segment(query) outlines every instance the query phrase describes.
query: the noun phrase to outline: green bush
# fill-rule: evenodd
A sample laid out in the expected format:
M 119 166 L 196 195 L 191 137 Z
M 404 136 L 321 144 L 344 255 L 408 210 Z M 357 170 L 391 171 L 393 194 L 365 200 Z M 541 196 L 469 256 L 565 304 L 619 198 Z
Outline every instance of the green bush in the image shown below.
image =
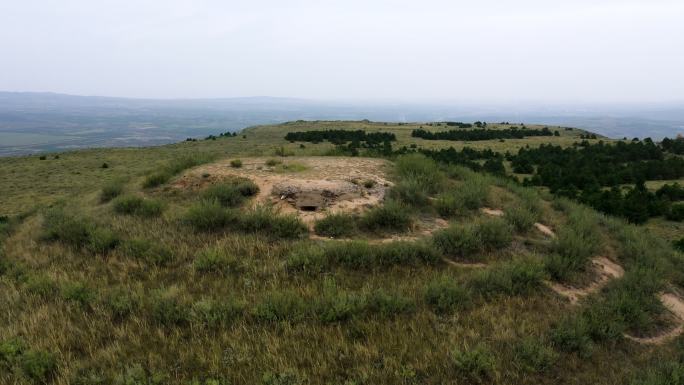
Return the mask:
M 172 174 L 167 171 L 159 171 L 147 176 L 143 182 L 143 188 L 151 188 L 159 186 L 164 184 L 168 182 L 173 176 Z
M 521 340 L 516 344 L 514 349 L 516 362 L 519 367 L 528 372 L 543 372 L 551 368 L 558 358 L 558 354 L 550 347 L 544 344 L 541 340 L 527 337 Z
M 4 341 L 0 341 L 0 368 L 8 369 L 15 364 L 25 350 L 26 348 L 24 343 L 22 339 L 16 338 Z
M 48 352 L 31 350 L 24 353 L 20 359 L 20 366 L 23 374 L 30 379 L 37 383 L 47 383 L 49 379 L 53 376 L 57 368 L 57 363 L 56 356 L 53 354 Z
M 124 185 L 123 181 L 119 180 L 114 180 L 104 185 L 101 192 L 100 197 L 100 201 L 103 203 L 109 202 L 111 200 L 119 196 L 123 191 Z
M 355 217 L 348 214 L 340 213 L 338 214 L 331 214 L 322 219 L 316 221 L 314 228 L 316 234 L 323 236 L 334 237 L 334 238 L 351 236 L 357 232 Z
M 271 322 L 282 321 L 294 321 L 303 319 L 307 314 L 307 307 L 303 299 L 295 293 L 288 291 L 280 291 L 271 293 L 265 296 L 264 300 L 253 309 L 253 316 L 258 320 Z
M 242 166 L 242 161 L 239 159 L 235 159 L 230 161 L 230 166 L 234 168 L 241 168 Z
M 149 240 L 137 238 L 125 241 L 121 243 L 120 248 L 125 255 L 134 257 L 142 260 L 149 264 L 159 266 L 165 266 L 174 260 L 175 256 L 169 247 L 149 241 Z
M 74 302 L 82 307 L 90 306 L 95 299 L 96 295 L 95 291 L 84 284 L 80 282 L 70 282 L 63 285 L 61 290 L 62 294 L 62 298 L 66 301 L 70 302 Z
M 404 204 L 411 207 L 426 207 L 429 203 L 429 197 L 427 191 L 420 181 L 413 179 L 409 179 L 400 181 L 391 188 L 389 192 L 389 197 L 393 200 Z
M 28 293 L 44 298 L 48 298 L 52 296 L 57 293 L 58 287 L 56 283 L 51 279 L 46 276 L 40 275 L 32 275 L 27 278 L 25 289 Z
M 184 217 L 185 222 L 189 224 L 196 229 L 202 231 L 215 231 L 222 230 L 227 226 L 237 221 L 237 213 L 224 209 L 217 201 L 202 201 L 189 208 Z
M 240 215 L 238 223 L 239 229 L 246 232 L 260 232 L 271 236 L 275 238 L 284 238 L 293 239 L 305 237 L 308 233 L 308 229 L 296 216 L 288 215 L 277 215 L 270 206 L 258 206 Z
M 433 194 L 441 190 L 445 181 L 445 177 L 434 160 L 428 158 L 421 154 L 410 154 L 399 157 L 395 163 L 395 169 L 400 181 L 409 181 L 417 186 L 421 187 L 421 190 L 428 194 Z
M 265 164 L 270 167 L 273 167 L 277 165 L 282 163 L 282 161 L 275 159 L 269 159 L 267 160 L 266 160 Z
M 552 328 L 550 335 L 551 340 L 554 346 L 559 349 L 566 352 L 575 352 L 585 358 L 590 357 L 594 349 L 594 344 L 590 336 L 588 324 L 583 317 L 564 317 L 559 323 Z
M 115 248 L 119 244 L 119 239 L 114 233 L 107 229 L 100 227 L 85 219 L 74 216 L 67 215 L 63 209 L 52 209 L 45 213 L 43 227 L 44 231 L 43 236 L 46 240 L 60 241 L 73 247 L 103 254 Z
M 150 175 L 144 180 L 143 185 L 144 188 L 151 188 L 159 186 L 166 183 L 175 175 L 187 169 L 212 161 L 214 157 L 203 153 L 199 153 L 175 158 L 160 170 Z
M 663 362 L 661 361 L 656 364 L 654 369 L 638 373 L 638 377 L 631 381 L 629 385 L 676 385 L 684 383 L 684 363 L 680 362 L 667 361 Z
M 151 309 L 151 315 L 153 320 L 159 324 L 165 326 L 180 326 L 186 324 L 190 319 L 190 309 L 188 305 L 180 301 L 179 299 L 172 295 L 163 293 L 158 293 L 152 298 Z
M 528 232 L 539 219 L 539 215 L 523 205 L 513 205 L 504 209 L 504 219 L 514 227 L 516 231 L 523 233 Z
M 316 301 L 314 306 L 316 314 L 319 320 L 327 323 L 347 320 L 360 314 L 365 310 L 365 298 L 357 294 L 343 291 L 338 288 L 332 280 L 326 279 L 324 283 L 323 293 Z
M 425 291 L 425 302 L 429 305 L 438 313 L 443 314 L 448 314 L 458 310 L 462 310 L 467 308 L 472 304 L 471 294 L 468 289 L 463 286 L 458 284 L 453 278 L 444 275 L 430 281 Z
M 415 302 L 412 299 L 406 298 L 396 293 L 390 293 L 383 290 L 375 290 L 366 297 L 366 307 L 368 312 L 379 315 L 383 317 L 389 317 L 401 314 L 406 314 L 411 313 L 415 310 L 416 306 Z
M 457 196 L 451 191 L 439 194 L 434 201 L 433 205 L 439 215 L 444 218 L 449 218 L 460 215 L 463 215 L 466 211 L 463 201 L 459 200 Z
M 598 251 L 601 244 L 601 240 L 599 234 L 598 222 L 595 214 L 588 209 L 578 206 L 569 206 L 568 223 L 566 227 L 561 228 L 551 246 L 551 250 L 554 254 L 549 258 L 546 264 L 546 269 L 553 279 L 564 281 L 570 279 L 579 272 L 585 271 L 589 265 L 591 259 Z
M 201 195 L 203 199 L 210 201 L 215 201 L 224 207 L 236 207 L 244 203 L 245 197 L 241 192 L 236 185 L 227 183 L 219 184 L 213 185 L 204 190 Z
M 504 248 L 510 245 L 512 241 L 512 229 L 504 220 L 497 218 L 493 218 L 481 221 L 475 226 L 475 232 L 481 243 L 483 249 L 488 250 L 494 250 Z
M 666 218 L 669 220 L 673 221 L 677 221 L 679 222 L 684 221 L 684 203 L 674 203 L 676 204 L 672 204 L 670 208 L 666 214 Z
M 468 284 L 472 291 L 486 297 L 489 297 L 501 294 L 506 295 L 520 295 L 532 293 L 536 291 L 542 286 L 544 277 L 543 266 L 535 261 L 529 260 L 520 260 L 503 263 L 479 272 L 471 278 Z
M 133 195 L 127 195 L 116 198 L 113 202 L 113 208 L 116 213 L 128 215 L 135 215 L 145 217 L 156 217 L 160 216 L 163 210 L 163 203 L 157 200 L 147 199 Z
M 315 274 L 323 272 L 328 268 L 329 262 L 327 256 L 322 248 L 316 246 L 302 245 L 293 249 L 288 255 L 286 262 L 286 267 L 288 271 L 295 272 L 303 272 L 309 274 Z
M 446 255 L 464 257 L 474 254 L 481 250 L 481 243 L 474 226 L 470 225 L 453 225 L 448 228 L 435 232 L 432 237 L 432 241 L 436 248 Z
M 471 380 L 482 382 L 486 382 L 491 379 L 496 368 L 494 355 L 489 349 L 482 345 L 478 345 L 473 348 L 456 349 L 452 353 L 452 358 L 455 368 L 465 377 Z
M 228 325 L 236 319 L 242 314 L 244 308 L 243 304 L 233 301 L 218 302 L 218 301 L 205 299 L 197 302 L 192 306 L 191 313 L 192 322 L 210 328 L 214 328 Z
M 386 201 L 383 205 L 372 208 L 365 213 L 360 219 L 360 226 L 366 230 L 375 231 L 381 231 L 385 230 L 392 231 L 404 231 L 410 228 L 412 221 L 408 208 L 394 201 Z
M 193 263 L 193 266 L 196 271 L 200 273 L 215 273 L 226 274 L 238 272 L 241 268 L 240 261 L 235 256 L 227 254 L 224 249 L 215 248 L 211 248 L 203 251 L 197 256 Z
M 439 254 L 428 244 L 420 242 L 393 242 L 381 244 L 371 245 L 363 241 L 341 241 L 339 242 L 331 242 L 325 245 L 323 254 L 326 261 L 354 269 L 366 269 L 378 267 L 387 267 L 397 265 L 410 265 L 433 264 L 437 263 L 440 259 Z
M 104 306 L 107 308 L 114 319 L 120 320 L 126 317 L 138 309 L 140 305 L 139 299 L 128 291 L 122 288 L 111 290 L 104 298 Z

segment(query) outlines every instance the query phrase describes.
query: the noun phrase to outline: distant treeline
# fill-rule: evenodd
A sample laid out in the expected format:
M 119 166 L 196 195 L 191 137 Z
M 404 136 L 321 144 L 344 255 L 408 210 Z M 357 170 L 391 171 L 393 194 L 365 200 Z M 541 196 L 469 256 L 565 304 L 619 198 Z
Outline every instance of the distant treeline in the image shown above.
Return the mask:
M 477 171 L 481 171 L 503 176 L 507 172 L 503 163 L 504 157 L 502 154 L 495 152 L 490 149 L 478 150 L 466 147 L 459 151 L 452 147 L 445 149 L 432 150 L 428 149 L 417 149 L 404 147 L 392 153 L 395 155 L 402 155 L 415 152 L 420 153 L 441 163 L 461 165 Z
M 684 155 L 684 137 L 678 137 L 674 139 L 665 138 L 661 143 L 662 148 L 666 151 L 676 154 L 680 155 Z
M 520 149 L 517 155 L 508 155 L 514 172 L 533 175 L 524 180 L 524 185 L 547 186 L 552 193 L 578 200 L 608 214 L 622 216 L 635 223 L 643 223 L 650 217 L 663 216 L 676 221 L 684 220 L 684 205 L 675 202 L 684 199 L 684 190 L 678 185 L 665 185 L 655 193 L 648 192 L 643 183 L 648 180 L 661 180 L 678 179 L 684 176 L 684 159 L 677 156 L 667 155 L 663 145 L 658 145 L 648 138 L 642 141 L 637 140 L 607 144 L 602 141 L 594 144 L 584 141 L 572 147 L 564 148 L 552 145 L 544 145 L 534 149 L 526 148 Z M 625 188 L 619 187 L 626 184 L 636 186 Z
M 417 129 L 412 131 L 412 137 L 422 138 L 428 140 L 441 140 L 464 141 L 476 141 L 500 139 L 521 139 L 526 137 L 541 136 L 560 136 L 558 131 L 553 132 L 547 127 L 540 129 L 530 129 L 513 127 L 509 129 L 490 129 L 480 128 L 469 130 L 452 130 L 440 132 L 433 132 L 422 129 Z
M 338 145 L 350 142 L 364 142 L 377 145 L 386 142 L 396 141 L 396 137 L 394 133 L 380 132 L 367 132 L 363 130 L 315 130 L 313 131 L 290 132 L 286 134 L 285 139 L 292 142 L 296 141 L 318 143 L 325 141 Z

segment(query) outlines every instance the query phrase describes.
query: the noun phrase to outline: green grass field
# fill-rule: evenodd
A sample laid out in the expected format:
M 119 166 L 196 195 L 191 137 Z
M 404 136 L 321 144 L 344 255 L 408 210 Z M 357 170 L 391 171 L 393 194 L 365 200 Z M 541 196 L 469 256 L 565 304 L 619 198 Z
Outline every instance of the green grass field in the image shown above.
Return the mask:
M 469 146 L 503 151 L 547 143 L 571 145 L 584 131 L 561 131 L 560 137 L 466 143 L 412 139 L 409 132 L 420 126 L 359 122 L 297 122 L 245 129 L 239 136 L 150 148 L 89 150 L 46 155 L 0 159 L 0 206 L 0 254 L 0 384 L 271 384 L 668 384 L 680 381 L 684 372 L 684 339 L 676 336 L 654 345 L 628 339 L 662 336 L 683 322 L 667 311 L 658 299 L 661 292 L 678 295 L 684 286 L 684 261 L 659 234 L 680 232 L 667 223 L 636 227 L 541 191 L 523 188 L 507 180 L 456 167 L 443 167 L 415 154 L 395 160 L 387 175 L 393 183 L 383 205 L 329 219 L 315 229 L 340 239 L 318 237 L 298 217 L 257 204 L 259 187 L 241 179 L 224 179 L 182 190 L 183 174 L 204 167 L 242 159 L 241 170 L 253 156 L 278 158 L 276 152 L 290 153 L 286 163 L 297 164 L 297 156 L 326 155 L 332 145 L 288 143 L 283 138 L 286 132 L 310 129 L 359 129 L 396 132 L 399 146 L 414 144 L 423 147 Z M 589 290 L 601 278 L 591 262 L 601 255 L 620 265 L 625 273 Z M 556 283 L 588 289 L 575 305 L 554 287 Z M 274 174 L 293 177 L 308 170 L 273 163 Z M 426 232 L 423 223 L 444 223 Z M 538 230 L 540 223 L 551 229 L 553 236 Z M 482 208 L 502 211 L 488 214 Z

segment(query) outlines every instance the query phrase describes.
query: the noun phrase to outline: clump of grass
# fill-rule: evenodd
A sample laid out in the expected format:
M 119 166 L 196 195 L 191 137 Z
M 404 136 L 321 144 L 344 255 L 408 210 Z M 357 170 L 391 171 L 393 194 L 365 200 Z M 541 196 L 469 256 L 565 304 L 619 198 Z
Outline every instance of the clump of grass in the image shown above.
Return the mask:
M 357 226 L 355 217 L 351 215 L 342 213 L 331 214 L 322 219 L 316 221 L 314 228 L 315 232 L 319 235 L 337 238 L 338 237 L 349 237 L 353 235 L 357 232 Z
M 504 219 L 514 227 L 519 233 L 525 233 L 531 229 L 534 224 L 539 220 L 539 214 L 522 205 L 517 204 L 504 208 Z
M 230 161 L 230 166 L 234 168 L 241 168 L 243 164 L 241 160 L 239 159 L 235 159 Z
M 70 282 L 63 285 L 61 290 L 63 299 L 68 302 L 72 302 L 77 304 L 82 307 L 87 307 L 91 305 L 96 298 L 96 294 L 94 290 L 90 288 L 82 282 Z
M 201 252 L 195 259 L 193 263 L 193 268 L 200 273 L 216 273 L 225 274 L 238 272 L 241 268 L 241 265 L 239 261 L 235 256 L 228 254 L 225 250 L 218 248 L 210 248 Z
M 396 201 L 412 207 L 424 207 L 428 205 L 429 201 L 428 193 L 423 185 L 417 180 L 411 179 L 401 181 L 394 186 L 392 188 L 389 192 L 389 197 Z
M 230 324 L 240 316 L 241 316 L 244 310 L 244 304 L 231 300 L 223 301 L 219 301 L 208 299 L 203 299 L 193 304 L 191 311 L 191 318 L 193 323 L 199 325 L 210 328 L 224 327 Z
M 163 210 L 163 203 L 157 200 L 143 198 L 135 195 L 125 195 L 117 198 L 113 201 L 113 208 L 116 213 L 127 215 L 134 215 L 144 217 L 156 217 L 160 216 Z
M 402 314 L 408 314 L 415 311 L 416 305 L 412 299 L 404 297 L 397 293 L 393 293 L 382 290 L 375 290 L 366 296 L 366 308 L 368 312 L 384 317 L 390 317 Z
M 502 294 L 511 296 L 516 295 L 530 294 L 538 290 L 543 285 L 544 273 L 543 266 L 538 262 L 531 260 L 519 260 L 499 264 L 482 271 L 475 275 L 469 280 L 468 285 L 474 293 L 487 297 L 491 297 Z
M 38 296 L 44 298 L 48 298 L 58 292 L 58 286 L 53 280 L 48 277 L 44 275 L 32 275 L 27 278 L 25 285 L 25 290 L 30 294 Z
M 590 260 L 599 249 L 601 241 L 599 234 L 598 223 L 594 213 L 584 208 L 578 206 L 569 214 L 567 227 L 561 228 L 553 242 L 551 248 L 553 253 L 547 260 L 546 265 L 546 269 L 553 279 L 564 281 L 570 280 L 578 273 L 584 271 L 589 264 Z
M 212 185 L 202 192 L 202 198 L 206 200 L 215 200 L 225 207 L 236 207 L 243 203 L 246 197 L 249 197 L 257 194 L 259 190 L 258 186 L 250 180 L 241 180 L 228 183 L 223 183 Z
M 43 227 L 44 231 L 43 235 L 46 240 L 59 241 L 78 249 L 82 249 L 97 253 L 103 254 L 115 248 L 119 243 L 119 239 L 114 233 L 107 229 L 96 225 L 86 219 L 69 215 L 62 209 L 56 208 L 45 213 Z
M 445 182 L 445 177 L 434 160 L 428 158 L 421 154 L 410 154 L 399 157 L 395 163 L 395 171 L 401 182 L 409 181 L 414 185 L 420 188 L 427 194 L 433 194 L 441 190 Z
M 467 257 L 480 252 L 485 251 L 499 249 L 507 247 L 512 242 L 512 230 L 503 220 L 496 218 L 491 218 L 479 222 L 462 225 L 454 225 L 435 233 L 432 238 L 433 243 L 437 249 L 447 255 L 462 257 Z
M 273 322 L 282 321 L 295 321 L 300 320 L 306 317 L 308 312 L 306 304 L 302 298 L 295 293 L 290 291 L 280 291 L 267 294 L 262 302 L 256 305 L 252 313 L 255 318 L 261 321 Z
M 303 164 L 294 162 L 290 162 L 288 163 L 282 163 L 277 165 L 274 169 L 275 172 L 280 173 L 294 173 L 301 172 L 305 171 L 309 169 L 309 167 Z
M 266 166 L 273 167 L 282 163 L 283 162 L 277 159 L 267 159 L 265 163 Z
M 361 216 L 359 223 L 362 228 L 371 231 L 404 231 L 410 228 L 412 221 L 408 208 L 394 201 L 386 201 L 383 205 L 374 207 L 369 210 Z
M 549 370 L 554 364 L 558 358 L 558 354 L 549 346 L 545 344 L 539 339 L 532 338 L 528 337 L 521 340 L 516 344 L 514 349 L 516 362 L 519 367 L 528 372 L 534 372 L 539 373 Z
M 363 312 L 366 304 L 363 296 L 354 293 L 350 293 L 340 290 L 333 280 L 326 279 L 323 284 L 323 293 L 317 300 L 314 306 L 317 318 L 322 322 L 327 323 L 347 320 L 359 315 Z
M 446 275 L 442 275 L 430 281 L 427 286 L 425 292 L 425 302 L 429 305 L 438 313 L 443 314 L 448 314 L 460 310 L 466 309 L 472 304 L 471 293 L 467 288 L 459 284 L 452 278 Z
M 104 185 L 100 194 L 100 202 L 105 203 L 119 196 L 123 191 L 124 185 L 123 181 L 119 180 L 114 180 Z
M 184 217 L 184 221 L 196 229 L 202 231 L 217 231 L 222 230 L 228 225 L 237 221 L 237 213 L 233 211 L 224 209 L 217 201 L 211 201 L 203 200 L 189 208 Z
M 190 307 L 179 299 L 176 293 L 172 292 L 158 292 L 153 297 L 151 301 L 151 314 L 152 320 L 161 325 L 166 326 L 180 326 L 186 324 L 190 319 Z
M 128 290 L 122 288 L 118 288 L 112 290 L 105 295 L 103 299 L 103 303 L 106 309 L 108 309 L 112 317 L 116 320 L 121 320 L 128 316 L 138 309 L 140 305 L 140 299 L 137 297 Z
M 321 273 L 329 267 L 330 261 L 322 248 L 317 246 L 305 245 L 300 245 L 294 248 L 289 254 L 286 261 L 286 267 L 288 271 L 295 272 L 301 272 L 311 274 Z
M 483 345 L 477 345 L 473 348 L 465 347 L 462 349 L 457 349 L 452 352 L 452 360 L 455 368 L 461 375 L 470 380 L 480 382 L 485 382 L 491 379 L 495 373 L 496 365 L 494 355 L 491 350 Z
M 121 242 L 120 249 L 123 254 L 140 259 L 150 264 L 158 266 L 164 266 L 169 264 L 175 257 L 171 249 L 163 245 L 145 239 L 138 238 Z
M 49 352 L 38 350 L 29 350 L 22 354 L 20 358 L 20 365 L 21 371 L 24 375 L 35 383 L 47 383 L 53 376 L 57 368 L 57 360 L 55 355 Z
M 296 216 L 290 215 L 277 215 L 270 206 L 258 206 L 245 213 L 241 214 L 237 225 L 240 230 L 247 232 L 260 232 L 278 238 L 296 239 L 305 237 L 308 233 L 308 229 Z
M 335 263 L 353 269 L 367 269 L 372 268 L 387 267 L 395 265 L 409 265 L 434 264 L 438 262 L 440 258 L 438 253 L 428 243 L 414 242 L 394 242 L 382 244 L 372 245 L 362 241 L 350 241 L 346 242 L 331 242 L 324 247 L 324 257 L 331 263 Z
M 212 156 L 205 154 L 194 154 L 177 158 L 173 160 L 160 170 L 151 174 L 144 180 L 143 185 L 144 188 L 151 188 L 159 186 L 166 183 L 174 176 L 185 170 L 201 164 L 207 163 L 213 160 Z

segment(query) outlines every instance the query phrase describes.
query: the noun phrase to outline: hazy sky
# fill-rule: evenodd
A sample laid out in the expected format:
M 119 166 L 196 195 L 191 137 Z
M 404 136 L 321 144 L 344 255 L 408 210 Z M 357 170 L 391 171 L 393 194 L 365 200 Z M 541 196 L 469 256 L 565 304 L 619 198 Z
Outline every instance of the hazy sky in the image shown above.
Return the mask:
M 513 101 L 579 102 L 684 101 L 684 0 L 476 0 L 426 0 L 414 1 L 392 0 L 291 1 L 283 0 L 207 1 L 155 0 L 1 0 L 0 5 L 0 91 L 48 91 L 77 94 L 144 97 L 223 97 L 264 95 L 335 99 L 393 99 L 409 101 L 445 100 L 506 102 Z

